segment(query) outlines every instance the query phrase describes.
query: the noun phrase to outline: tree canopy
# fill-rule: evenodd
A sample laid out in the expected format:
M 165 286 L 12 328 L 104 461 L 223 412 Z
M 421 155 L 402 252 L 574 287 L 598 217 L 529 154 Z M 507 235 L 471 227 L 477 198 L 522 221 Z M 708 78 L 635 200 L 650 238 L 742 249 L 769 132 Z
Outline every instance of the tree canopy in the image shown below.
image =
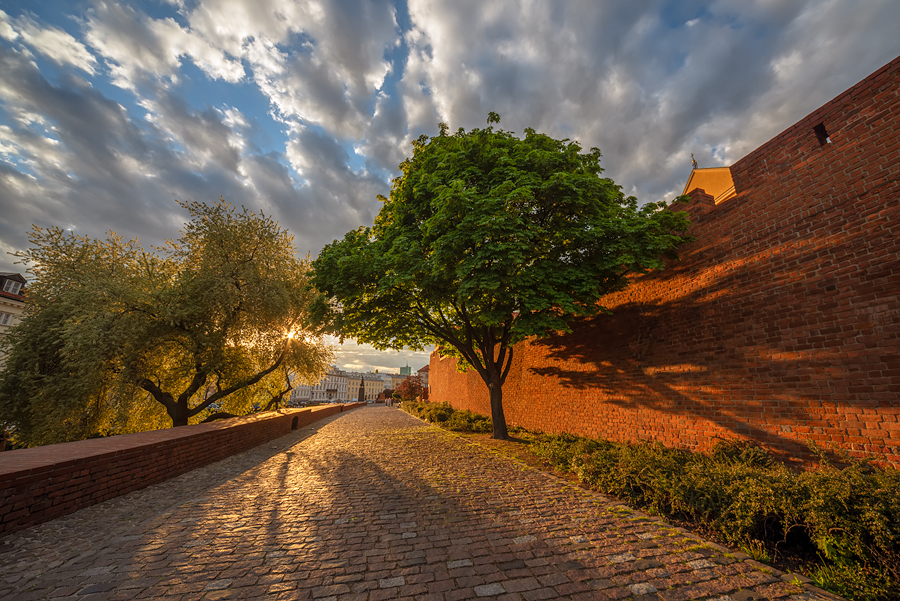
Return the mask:
M 424 348 L 433 344 L 477 371 L 489 389 L 495 438 L 507 438 L 501 391 L 512 363 L 513 345 L 528 338 L 568 330 L 571 319 L 603 312 L 602 296 L 626 288 L 630 276 L 665 267 L 665 259 L 672 259 L 690 224 L 685 213 L 667 210 L 664 202 L 639 205 L 635 197 L 626 197 L 613 181 L 601 176 L 599 149 L 583 152 L 577 141 L 557 140 L 527 128 L 523 138 L 493 126 L 500 118 L 491 112 L 486 129 L 459 130 L 451 136 L 443 123 L 437 137 L 422 136 L 413 142 L 413 156 L 403 162 L 372 228 L 363 227 L 326 246 L 314 262 L 314 285 L 329 298 L 332 329 L 380 348 Z
M 397 389 L 392 392 L 392 396 L 401 400 L 414 400 L 418 398 L 427 398 L 427 389 L 421 376 L 417 375 L 409 376 L 401 382 Z
M 13 427 L 18 442 L 30 445 L 194 423 L 213 410 L 240 414 L 283 397 L 289 372 L 310 383 L 320 377 L 332 356 L 327 346 L 307 329 L 308 312 L 317 294 L 309 285 L 310 259 L 298 259 L 291 236 L 269 217 L 233 207 L 222 200 L 211 206 L 204 203 L 181 203 L 191 217 L 178 238 L 150 251 L 111 232 L 105 240 L 77 236 L 57 228 L 34 228 L 29 237 L 33 247 L 19 255 L 32 275 L 25 318 L 7 335 L 7 362 L 0 378 L 0 419 Z

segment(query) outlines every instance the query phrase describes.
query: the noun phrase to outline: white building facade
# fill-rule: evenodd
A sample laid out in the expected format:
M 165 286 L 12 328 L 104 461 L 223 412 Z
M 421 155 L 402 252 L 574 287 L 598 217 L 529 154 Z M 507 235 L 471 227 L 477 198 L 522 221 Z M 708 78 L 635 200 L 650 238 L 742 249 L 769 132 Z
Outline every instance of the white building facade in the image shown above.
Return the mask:
M 366 402 L 374 402 L 384 390 L 389 388 L 394 389 L 409 376 L 404 375 L 367 373 L 344 371 L 333 366 L 328 369 L 324 378 L 318 383 L 313 385 L 294 383 L 290 400 L 292 404 L 314 403 L 357 402 L 359 398 L 360 381 L 363 385 L 363 395 Z
M 299 384 L 295 385 L 291 393 L 291 403 L 345 403 L 351 400 L 349 381 L 347 374 L 333 366 L 327 368 L 325 377 L 314 385 Z
M 346 374 L 340 370 L 333 368 L 326 372 L 326 376 L 311 389 L 311 401 L 321 403 L 341 403 L 349 401 L 349 380 Z
M 24 293 L 26 281 L 24 277 L 17 273 L 0 273 L 0 341 L 5 336 L 7 331 L 20 321 L 25 310 L 26 304 Z M 0 345 L 0 367 L 5 362 L 5 354 Z
M 290 401 L 291 404 L 309 403 L 311 400 L 311 396 L 312 386 L 308 384 L 296 384 L 292 382 L 293 387 L 291 392 Z

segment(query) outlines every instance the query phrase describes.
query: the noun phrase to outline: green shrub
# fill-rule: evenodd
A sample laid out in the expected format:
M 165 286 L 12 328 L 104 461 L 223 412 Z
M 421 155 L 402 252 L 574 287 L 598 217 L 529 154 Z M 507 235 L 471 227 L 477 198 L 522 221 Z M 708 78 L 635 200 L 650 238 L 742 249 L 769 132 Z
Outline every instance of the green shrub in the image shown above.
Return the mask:
M 770 454 L 764 447 L 752 442 L 735 439 L 726 439 L 715 444 L 710 453 L 710 457 L 721 463 L 725 463 L 729 462 L 756 467 L 769 467 L 773 465 L 774 461 Z
M 423 407 L 420 412 L 422 416 L 426 421 L 439 425 L 444 425 L 454 413 L 454 409 L 447 403 L 438 404 L 432 403 L 419 403 Z
M 458 411 L 454 409 L 447 403 L 432 403 L 426 402 L 404 401 L 401 405 L 401 409 L 430 423 L 453 430 L 459 430 L 479 433 L 492 431 L 491 419 L 469 411 Z
M 842 469 L 828 466 L 798 475 L 798 506 L 809 536 L 825 559 L 837 565 L 861 564 L 865 566 L 873 566 L 887 574 L 894 583 L 900 581 L 900 488 L 900 471 L 874 468 L 865 461 L 856 461 Z
M 401 406 L 403 410 L 421 419 L 451 430 L 478 433 L 487 433 L 492 432 L 492 422 L 489 418 L 467 410 L 455 410 L 447 403 L 435 403 L 408 401 L 404 401 Z
M 451 430 L 458 431 L 478 433 L 489 433 L 493 431 L 492 422 L 488 417 L 466 410 L 455 411 L 447 422 L 445 427 Z
M 889 598 L 900 593 L 900 555 L 900 471 L 874 468 L 865 461 L 857 461 L 840 470 L 830 465 L 799 473 L 774 460 L 765 449 L 753 444 L 732 440 L 720 442 L 707 454 L 668 448 L 658 443 L 643 442 L 631 444 L 586 439 L 567 434 L 555 435 L 535 434 L 531 449 L 559 469 L 569 470 L 594 489 L 617 496 L 631 504 L 656 513 L 691 521 L 710 529 L 737 547 L 753 549 L 753 557 L 771 557 L 792 532 L 792 540 L 810 541 L 808 551 L 819 554 L 823 562 L 816 571 L 824 587 L 854 599 Z M 867 574 L 878 582 L 867 588 L 860 583 L 868 581 L 858 574 Z
M 759 560 L 769 561 L 791 534 L 793 540 L 808 541 L 808 551 L 818 554 L 822 562 L 809 571 L 817 585 L 856 601 L 874 601 L 900 597 L 900 471 L 875 468 L 866 461 L 849 461 L 847 468 L 835 468 L 820 454 L 822 467 L 797 473 L 775 459 L 761 446 L 738 440 L 722 440 L 706 454 L 665 447 L 661 443 L 642 442 L 629 444 L 583 438 L 569 434 L 552 435 L 521 432 L 531 440 L 531 450 L 558 469 L 574 472 L 589 487 L 615 496 L 639 508 L 702 525 Z M 468 411 L 456 411 L 448 404 L 404 401 L 401 408 L 413 415 L 449 429 L 472 432 L 492 432 L 491 419 Z
M 854 601 L 880 601 L 886 599 L 897 599 L 898 589 L 897 582 L 892 580 L 886 573 L 870 568 L 858 565 L 847 564 L 845 565 L 823 565 L 815 567 L 811 572 L 810 576 L 816 586 L 836 593 Z

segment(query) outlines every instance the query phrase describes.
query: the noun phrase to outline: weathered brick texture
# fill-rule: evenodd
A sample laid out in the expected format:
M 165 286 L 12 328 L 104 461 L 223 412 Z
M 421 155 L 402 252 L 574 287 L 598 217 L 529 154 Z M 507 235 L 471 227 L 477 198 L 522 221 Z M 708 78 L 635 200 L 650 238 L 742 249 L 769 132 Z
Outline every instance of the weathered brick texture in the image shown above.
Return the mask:
M 753 439 L 801 460 L 811 459 L 805 441 L 834 446 L 900 467 L 900 297 L 900 62 L 898 58 L 731 166 L 737 196 L 716 205 L 699 189 L 690 209 L 696 241 L 683 248 L 680 260 L 668 269 L 637 279 L 629 289 L 601 300 L 614 314 L 576 323 L 573 333 L 518 345 L 503 395 L 508 422 L 543 431 L 565 431 L 618 440 L 651 439 L 675 446 L 708 449 L 719 437 Z M 432 356 L 429 373 L 433 400 L 490 415 L 487 391 L 476 374 L 458 375 L 451 360 Z M 813 128 L 823 124 L 831 142 L 821 143 Z
M 329 416 L 363 405 L 357 403 L 270 412 L 196 425 L 16 450 L 0 453 L 0 536 L 71 513 L 80 509 L 187 472 L 274 439 Z

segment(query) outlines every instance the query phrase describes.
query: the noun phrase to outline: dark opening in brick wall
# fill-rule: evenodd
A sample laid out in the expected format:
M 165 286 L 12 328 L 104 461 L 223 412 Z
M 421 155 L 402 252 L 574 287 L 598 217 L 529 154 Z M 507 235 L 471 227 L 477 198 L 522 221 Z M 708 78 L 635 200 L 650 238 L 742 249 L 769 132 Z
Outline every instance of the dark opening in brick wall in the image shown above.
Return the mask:
M 832 142 L 823 123 L 818 123 L 813 129 L 814 132 L 821 147 Z

